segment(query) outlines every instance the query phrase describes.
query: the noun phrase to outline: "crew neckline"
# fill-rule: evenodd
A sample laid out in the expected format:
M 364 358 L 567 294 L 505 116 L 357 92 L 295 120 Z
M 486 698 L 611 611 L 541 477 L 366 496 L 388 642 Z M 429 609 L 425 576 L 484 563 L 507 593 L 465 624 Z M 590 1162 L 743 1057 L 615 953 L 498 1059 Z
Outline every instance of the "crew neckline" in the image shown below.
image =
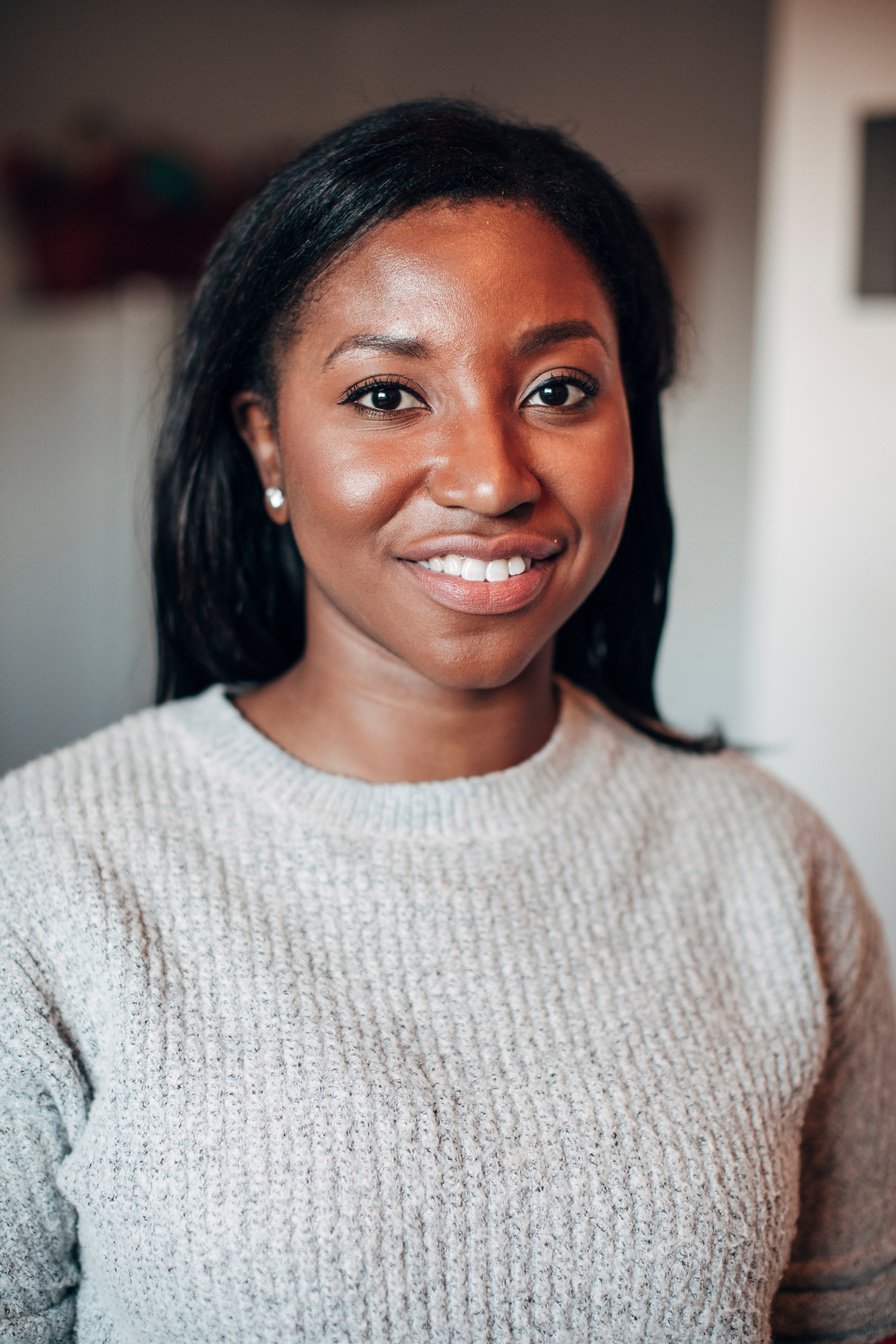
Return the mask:
M 561 696 L 558 717 L 550 737 L 535 753 L 515 765 L 484 774 L 421 782 L 373 782 L 325 771 L 290 754 L 252 724 L 229 698 L 242 688 L 216 683 L 194 697 L 171 702 L 165 707 L 201 746 L 205 756 L 221 769 L 241 778 L 242 788 L 273 807 L 314 819 L 317 828 L 381 834 L 400 832 L 467 840 L 472 832 L 494 835 L 529 835 L 540 829 L 559 808 L 569 808 L 575 798 L 599 786 L 601 770 L 594 749 L 606 753 L 615 735 L 610 717 L 597 700 L 560 675 L 554 676 Z

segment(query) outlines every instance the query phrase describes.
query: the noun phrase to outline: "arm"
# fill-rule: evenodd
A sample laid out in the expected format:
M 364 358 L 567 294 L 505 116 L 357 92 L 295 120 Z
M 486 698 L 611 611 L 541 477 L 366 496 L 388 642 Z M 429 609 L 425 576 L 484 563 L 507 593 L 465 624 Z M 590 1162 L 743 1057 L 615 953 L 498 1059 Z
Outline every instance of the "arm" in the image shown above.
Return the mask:
M 0 936 L 0 1340 L 16 1344 L 65 1344 L 75 1338 L 75 1312 L 78 1277 L 75 1211 L 57 1188 L 56 1173 L 86 1117 L 89 1089 L 34 956 L 12 934 Z
M 896 1010 L 885 942 L 879 921 L 842 852 L 829 837 L 816 874 L 812 918 L 820 969 L 828 991 L 830 1035 L 826 1059 L 807 1110 L 802 1137 L 799 1217 L 790 1257 L 771 1311 L 775 1341 L 862 1344 L 892 1340 L 896 1331 Z

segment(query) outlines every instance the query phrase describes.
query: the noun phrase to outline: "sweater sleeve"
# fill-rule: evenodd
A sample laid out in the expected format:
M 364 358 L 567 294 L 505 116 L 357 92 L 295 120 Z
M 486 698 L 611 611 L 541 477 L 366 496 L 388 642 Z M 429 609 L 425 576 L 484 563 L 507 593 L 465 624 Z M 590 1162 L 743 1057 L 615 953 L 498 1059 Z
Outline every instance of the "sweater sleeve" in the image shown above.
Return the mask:
M 773 1304 L 772 1321 L 775 1342 L 814 1341 L 818 1344 L 874 1344 L 896 1332 L 896 1010 L 887 950 L 880 922 L 842 850 L 826 835 L 813 880 L 812 920 L 818 963 L 827 991 L 829 1034 L 826 1058 L 805 1115 L 802 1138 L 798 1222 L 789 1260 Z
M 33 952 L 14 934 L 0 928 L 0 1340 L 16 1344 L 61 1344 L 74 1339 L 78 1274 L 75 1211 L 57 1187 L 58 1168 L 86 1116 L 88 1088 L 75 1051 L 64 1028 L 49 985 Z

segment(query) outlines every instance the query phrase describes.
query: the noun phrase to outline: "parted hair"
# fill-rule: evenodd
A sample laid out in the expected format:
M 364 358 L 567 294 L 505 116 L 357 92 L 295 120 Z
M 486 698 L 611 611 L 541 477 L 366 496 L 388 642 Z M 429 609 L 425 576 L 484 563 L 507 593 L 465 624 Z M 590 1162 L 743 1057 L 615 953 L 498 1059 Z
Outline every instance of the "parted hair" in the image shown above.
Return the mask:
M 464 203 L 489 198 L 530 205 L 553 222 L 586 257 L 606 292 L 616 320 L 633 447 L 633 489 L 622 537 L 606 575 L 555 637 L 555 670 L 592 692 L 643 733 L 686 750 L 714 750 L 720 736 L 689 737 L 661 722 L 654 693 L 655 667 L 666 611 L 674 532 L 665 481 L 660 396 L 675 375 L 677 318 L 669 282 L 652 237 L 629 196 L 598 161 L 556 129 L 506 119 L 468 101 L 432 99 L 398 104 L 363 117 L 320 139 L 277 172 L 230 221 L 206 261 L 179 349 L 153 468 L 153 565 L 160 701 L 196 693 L 216 681 L 231 684 L 270 680 L 300 658 L 305 639 L 303 563 L 289 528 L 276 525 L 264 510 L 257 470 L 232 418 L 231 399 L 240 390 L 255 389 L 276 412 L 276 359 L 294 327 L 308 288 L 366 230 L 431 201 Z

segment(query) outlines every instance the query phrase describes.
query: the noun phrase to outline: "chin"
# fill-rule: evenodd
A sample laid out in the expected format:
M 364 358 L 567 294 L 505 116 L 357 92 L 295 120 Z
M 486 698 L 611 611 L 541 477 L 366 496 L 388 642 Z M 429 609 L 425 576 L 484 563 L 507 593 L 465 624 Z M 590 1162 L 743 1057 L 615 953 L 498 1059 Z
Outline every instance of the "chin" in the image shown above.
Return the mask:
M 423 660 L 415 658 L 412 663 L 420 673 L 433 683 L 445 689 L 459 691 L 489 691 L 503 688 L 520 678 L 544 652 L 544 646 L 539 649 L 512 650 L 489 648 L 471 649 L 468 644 L 463 650 L 445 650 L 444 658 L 438 658 L 438 648 L 429 651 L 430 656 Z

